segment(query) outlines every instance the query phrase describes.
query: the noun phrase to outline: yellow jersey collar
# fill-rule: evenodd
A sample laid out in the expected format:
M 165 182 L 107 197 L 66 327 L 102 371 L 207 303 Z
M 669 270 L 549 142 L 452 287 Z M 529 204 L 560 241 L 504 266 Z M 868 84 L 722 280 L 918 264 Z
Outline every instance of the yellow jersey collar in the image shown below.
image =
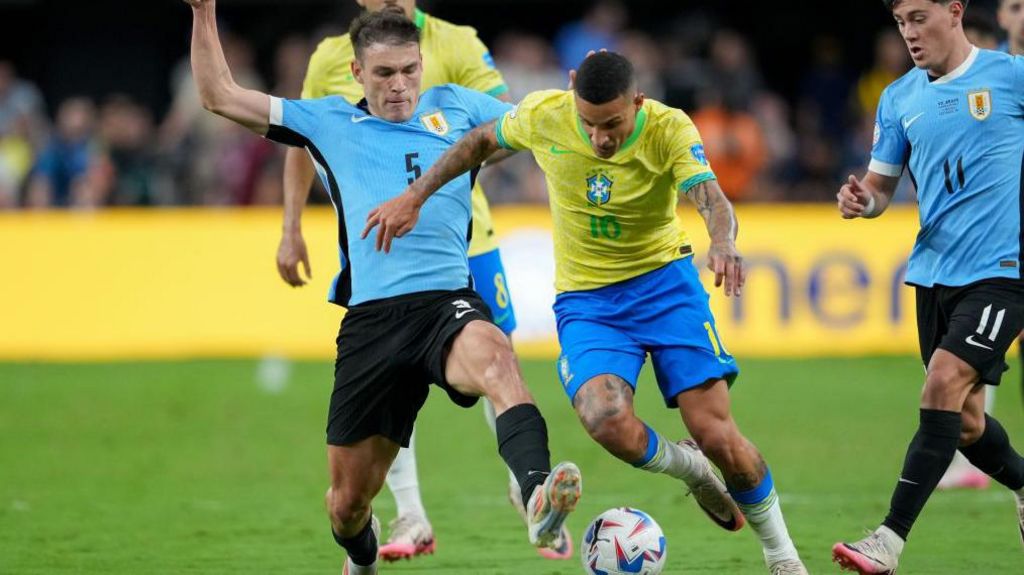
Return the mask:
M 646 105 L 640 109 L 637 115 L 636 124 L 634 130 L 617 153 L 622 153 L 628 149 L 638 140 L 644 129 L 647 121 L 647 114 Z M 592 146 L 590 139 L 585 130 L 574 105 L 574 113 L 576 117 L 578 132 L 588 147 Z
M 423 29 L 427 17 L 426 13 L 418 8 L 414 8 L 414 16 L 413 20 L 417 28 L 421 30 Z

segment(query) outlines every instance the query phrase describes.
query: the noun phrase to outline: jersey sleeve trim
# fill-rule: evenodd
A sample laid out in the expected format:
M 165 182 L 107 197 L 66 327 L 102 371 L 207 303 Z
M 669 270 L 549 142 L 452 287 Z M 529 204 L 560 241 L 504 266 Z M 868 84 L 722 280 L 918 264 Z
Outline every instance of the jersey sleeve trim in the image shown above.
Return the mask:
M 687 193 L 695 186 L 702 183 L 713 180 L 717 180 L 716 175 L 712 172 L 707 172 L 698 174 L 686 180 L 678 186 L 678 190 Z
M 495 133 L 498 143 L 502 148 L 510 150 L 514 150 L 514 148 L 509 145 L 504 137 L 502 130 L 503 125 L 508 113 L 505 113 L 495 124 Z
M 270 96 L 270 104 L 269 125 L 274 126 L 281 126 L 283 121 L 283 103 L 281 99 L 276 97 Z
M 509 92 L 509 88 L 506 84 L 502 84 L 485 92 L 488 96 L 496 97 L 500 96 Z
M 868 170 L 877 174 L 888 177 L 899 177 L 902 175 L 904 167 L 901 165 L 891 164 L 872 158 L 868 167 Z

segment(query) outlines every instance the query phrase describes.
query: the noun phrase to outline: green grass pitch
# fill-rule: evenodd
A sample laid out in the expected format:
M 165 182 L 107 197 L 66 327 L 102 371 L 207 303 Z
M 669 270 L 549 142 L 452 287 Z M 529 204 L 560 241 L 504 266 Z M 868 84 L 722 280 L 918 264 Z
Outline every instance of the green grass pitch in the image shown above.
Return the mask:
M 256 361 L 71 365 L 0 364 L 0 574 L 102 573 L 107 574 L 166 574 L 341 573 L 342 554 L 330 538 L 321 503 L 326 483 L 323 429 L 333 367 L 327 362 L 295 363 L 284 388 L 261 386 Z M 913 357 L 745 362 L 732 399 L 740 427 L 762 449 L 774 473 L 792 534 L 812 573 L 836 573 L 828 552 L 834 540 L 858 537 L 882 519 L 916 421 L 922 369 Z M 419 419 L 419 467 L 425 502 L 438 538 L 437 555 L 381 568 L 381 573 L 518 574 L 581 574 L 580 561 L 552 562 L 541 559 L 527 543 L 525 530 L 506 500 L 506 476 L 480 409 L 460 410 L 435 391 Z M 640 472 L 613 459 L 585 435 L 559 388 L 552 362 L 524 362 L 524 371 L 551 429 L 553 458 L 576 460 L 584 474 L 584 498 L 569 523 L 577 543 L 587 521 L 606 508 L 628 504 L 651 513 L 664 528 L 668 542 L 668 573 L 765 574 L 757 541 L 749 528 L 731 535 L 713 526 L 673 480 Z M 1021 573 L 1022 558 L 1010 493 L 996 484 L 986 492 L 935 493 L 911 537 L 900 570 L 912 574 Z M 1016 357 L 998 396 L 996 412 L 1018 447 L 1024 446 L 1024 421 Z M 670 438 L 683 435 L 679 414 L 663 408 L 649 372 L 644 374 L 637 403 L 640 415 Z M 395 515 L 392 499 L 384 490 L 375 509 L 385 523 Z

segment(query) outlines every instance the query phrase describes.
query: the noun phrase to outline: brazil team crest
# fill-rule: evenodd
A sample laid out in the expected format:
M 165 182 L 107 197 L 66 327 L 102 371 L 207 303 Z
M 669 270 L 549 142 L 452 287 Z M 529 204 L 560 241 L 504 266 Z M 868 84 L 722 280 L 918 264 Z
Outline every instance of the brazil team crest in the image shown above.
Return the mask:
M 612 187 L 614 182 L 605 170 L 600 169 L 588 174 L 587 179 L 587 198 L 589 202 L 596 206 L 604 205 L 610 201 Z
M 982 121 L 988 118 L 992 110 L 991 93 L 989 90 L 981 90 L 983 91 L 970 92 L 968 95 L 969 110 L 971 115 L 977 120 Z
M 428 130 L 438 135 L 442 136 L 447 134 L 449 130 L 449 125 L 442 111 L 437 111 L 437 112 L 421 117 L 421 121 Z

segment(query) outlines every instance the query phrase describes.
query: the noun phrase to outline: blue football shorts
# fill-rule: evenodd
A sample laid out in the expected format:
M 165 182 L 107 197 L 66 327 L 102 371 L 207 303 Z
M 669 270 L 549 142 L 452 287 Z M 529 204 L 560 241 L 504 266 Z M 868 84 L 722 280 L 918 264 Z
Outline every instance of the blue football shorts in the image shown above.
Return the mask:
M 559 378 L 571 402 L 583 384 L 598 376 L 608 374 L 620 377 L 636 390 L 637 377 L 649 353 L 660 390 L 668 407 L 676 408 L 678 394 L 712 380 L 724 379 L 731 385 L 738 374 L 738 365 L 721 342 L 709 306 L 709 296 L 703 287 L 691 258 L 684 258 L 637 277 L 593 290 L 565 292 L 558 295 L 554 307 L 562 352 L 558 365 Z

